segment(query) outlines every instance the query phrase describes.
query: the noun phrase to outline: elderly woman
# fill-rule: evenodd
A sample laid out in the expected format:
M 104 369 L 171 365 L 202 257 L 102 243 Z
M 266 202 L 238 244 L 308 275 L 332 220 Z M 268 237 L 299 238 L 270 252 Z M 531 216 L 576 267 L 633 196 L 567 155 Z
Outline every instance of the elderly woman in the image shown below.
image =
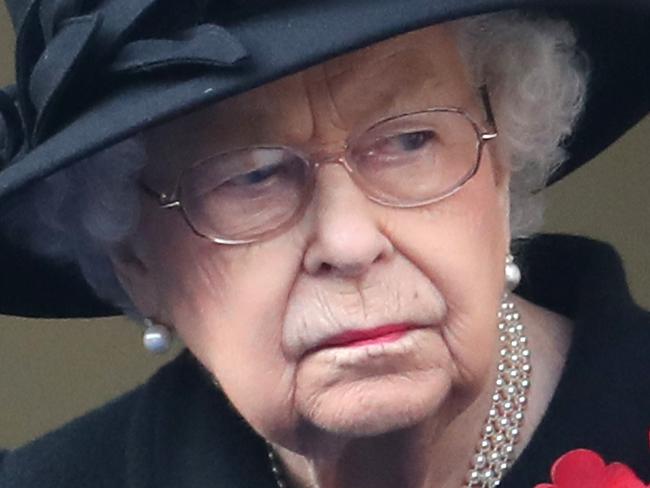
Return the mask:
M 618 258 L 607 246 L 579 238 L 544 236 L 513 246 L 538 228 L 541 214 L 538 190 L 589 159 L 648 111 L 648 2 L 602 2 L 598 7 L 568 0 L 555 12 L 547 1 L 516 2 L 411 0 L 404 2 L 189 2 L 172 6 L 161 2 L 109 0 L 92 7 L 77 1 L 7 2 L 19 29 L 17 87 L 3 94 L 6 167 L 0 175 L 6 244 L 4 272 L 28 280 L 2 297 L 4 312 L 28 315 L 98 315 L 115 306 L 143 324 L 145 347 L 161 352 L 175 333 L 188 349 L 143 386 L 47 436 L 1 457 L 0 480 L 3 487 L 441 487 L 484 486 L 531 487 L 550 479 L 553 462 L 565 452 L 583 447 L 591 466 L 614 461 L 626 462 L 642 478 L 650 478 L 647 432 L 650 425 L 650 362 L 643 346 L 650 343 L 650 319 L 630 299 Z M 74 262 L 101 301 L 85 293 L 61 262 Z M 516 5 L 535 11 L 504 11 Z

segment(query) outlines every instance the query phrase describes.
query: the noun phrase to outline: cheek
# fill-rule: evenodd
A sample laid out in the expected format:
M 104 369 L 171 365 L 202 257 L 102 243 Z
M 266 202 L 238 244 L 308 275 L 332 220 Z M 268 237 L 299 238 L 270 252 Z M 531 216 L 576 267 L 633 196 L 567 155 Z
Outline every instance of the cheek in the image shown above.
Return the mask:
M 394 241 L 399 250 L 425 274 L 444 297 L 448 311 L 443 332 L 445 341 L 457 369 L 456 385 L 474 391 L 482 386 L 491 372 L 490 366 L 495 361 L 497 329 L 497 313 L 504 289 L 504 260 L 507 253 L 509 239 L 502 198 L 496 190 L 490 172 L 480 173 L 460 191 L 449 199 L 417 212 L 406 212 L 397 219 L 394 228 Z
M 177 228 L 172 239 L 156 252 L 157 272 L 155 278 L 159 283 L 166 283 L 162 290 L 165 315 L 187 347 L 215 377 L 231 402 L 256 430 L 267 433 L 280 423 L 287 423 L 293 395 L 294 364 L 287 361 L 281 350 L 282 325 L 288 298 L 301 262 L 298 244 L 290 242 L 291 236 L 282 237 L 261 245 L 234 247 L 217 246 Z M 176 253 L 174 249 L 183 249 L 183 254 Z

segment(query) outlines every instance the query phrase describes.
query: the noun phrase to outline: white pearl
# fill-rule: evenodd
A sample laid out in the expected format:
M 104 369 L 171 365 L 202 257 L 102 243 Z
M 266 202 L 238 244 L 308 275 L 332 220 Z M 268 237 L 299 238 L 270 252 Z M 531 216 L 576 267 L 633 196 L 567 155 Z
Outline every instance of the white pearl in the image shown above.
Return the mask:
M 143 336 L 143 344 L 146 349 L 151 352 L 157 354 L 163 353 L 168 351 L 170 347 L 171 337 L 168 329 L 161 325 L 149 324 Z
M 520 282 L 521 278 L 521 273 L 519 267 L 514 263 L 507 263 L 505 267 L 505 273 L 506 287 L 510 290 L 514 290 Z
M 477 468 L 482 468 L 485 466 L 486 462 L 487 461 L 485 456 L 481 454 L 477 454 L 474 458 L 474 463 Z

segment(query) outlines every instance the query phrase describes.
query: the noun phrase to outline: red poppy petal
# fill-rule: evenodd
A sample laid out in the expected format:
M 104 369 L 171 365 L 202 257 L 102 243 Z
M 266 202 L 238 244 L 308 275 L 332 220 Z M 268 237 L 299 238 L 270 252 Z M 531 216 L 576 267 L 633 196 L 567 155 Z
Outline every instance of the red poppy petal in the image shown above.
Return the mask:
M 606 467 L 605 474 L 603 479 L 605 488 L 646 488 L 646 486 L 627 465 L 619 463 L 612 463 Z
M 560 488 L 556 485 L 547 483 L 541 483 L 543 484 L 538 484 L 533 488 Z
M 553 483 L 560 488 L 601 488 L 605 467 L 605 463 L 601 457 L 595 452 L 585 449 L 576 449 L 565 454 L 556 461 L 553 466 L 551 472 Z

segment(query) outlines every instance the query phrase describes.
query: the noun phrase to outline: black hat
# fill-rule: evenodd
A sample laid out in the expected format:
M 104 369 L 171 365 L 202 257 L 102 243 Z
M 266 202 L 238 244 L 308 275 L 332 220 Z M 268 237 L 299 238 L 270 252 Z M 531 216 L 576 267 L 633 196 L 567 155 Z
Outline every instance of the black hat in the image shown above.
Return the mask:
M 592 71 L 586 110 L 568 146 L 570 157 L 550 179 L 554 182 L 597 155 L 650 111 L 650 0 L 214 0 L 5 0 L 17 32 L 16 59 L 16 85 L 0 91 L 0 203 L 53 172 L 152 125 L 305 68 L 341 54 L 420 27 L 477 14 L 508 9 L 540 10 L 568 18 L 576 29 L 580 46 L 590 55 Z M 93 296 L 74 268 L 56 265 L 0 238 L 0 313 L 47 317 L 93 316 L 110 314 L 116 311 Z

